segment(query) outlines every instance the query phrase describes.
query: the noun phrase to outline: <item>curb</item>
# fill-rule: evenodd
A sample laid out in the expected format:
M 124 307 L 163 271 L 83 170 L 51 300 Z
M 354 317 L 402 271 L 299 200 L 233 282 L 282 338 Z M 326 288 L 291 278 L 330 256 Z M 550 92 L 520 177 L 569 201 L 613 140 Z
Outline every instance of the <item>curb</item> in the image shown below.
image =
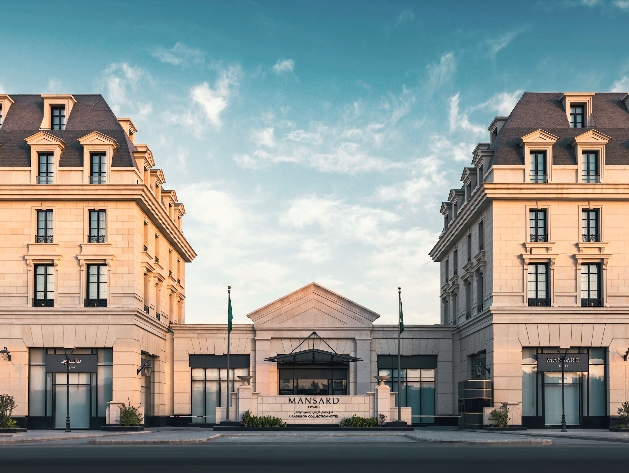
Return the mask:
M 558 435 L 539 433 L 540 434 L 526 433 L 518 433 L 517 435 L 528 436 L 541 437 L 553 439 L 564 439 L 581 440 L 592 441 L 607 442 L 622 443 L 629 444 L 629 437 L 621 438 L 607 437 L 597 437 L 593 436 L 568 434 L 569 435 Z
M 58 441 L 73 440 L 93 440 L 95 436 L 81 436 L 73 435 L 71 436 L 50 437 L 30 438 L 13 438 L 9 440 L 0 440 L 0 445 L 11 444 L 31 443 L 48 442 Z M 144 432 L 127 432 L 115 434 L 113 435 L 132 435 L 146 433 L 151 433 L 146 431 Z M 101 437 L 111 436 L 111 435 L 104 435 Z M 13 434 L 7 435 L 9 436 Z
M 498 440 L 489 439 L 485 440 L 461 440 L 433 439 L 421 437 L 409 434 L 405 436 L 418 442 L 436 443 L 447 444 L 458 444 L 481 445 L 488 445 L 492 446 L 497 445 L 551 445 L 553 440 L 547 439 Z
M 205 443 L 219 438 L 223 436 L 223 434 L 216 434 L 209 437 L 197 439 L 183 439 L 177 440 L 173 439 L 157 440 L 153 440 L 149 439 L 145 440 L 129 440 L 129 441 L 109 439 L 102 440 L 98 439 L 93 439 L 88 441 L 88 444 L 95 445 L 171 445 L 194 444 Z

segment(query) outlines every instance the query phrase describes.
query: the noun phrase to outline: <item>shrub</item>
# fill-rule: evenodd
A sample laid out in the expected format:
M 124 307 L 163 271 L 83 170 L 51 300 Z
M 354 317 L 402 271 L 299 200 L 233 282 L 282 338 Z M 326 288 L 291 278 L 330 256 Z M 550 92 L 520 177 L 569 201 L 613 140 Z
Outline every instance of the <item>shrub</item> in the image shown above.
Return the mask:
M 620 418 L 621 422 L 618 426 L 620 428 L 629 428 L 629 402 L 625 401 L 622 405 L 622 406 L 618 408 L 617 413 Z
M 342 419 L 338 426 L 343 427 L 378 427 L 380 421 L 376 418 L 367 418 L 355 415 L 351 417 Z
M 280 418 L 272 416 L 255 416 L 250 413 L 250 411 L 247 411 L 243 414 L 242 419 L 243 425 L 246 427 L 264 427 L 279 428 L 287 426 Z
M 11 418 L 12 413 L 16 406 L 13 396 L 5 394 L 0 394 L 0 428 L 11 428 L 16 427 L 17 423 L 14 419 Z
M 120 410 L 120 425 L 127 426 L 136 426 L 141 425 L 143 421 L 143 417 L 138 408 L 129 404 L 129 406 L 123 406 Z
M 501 407 L 490 412 L 490 419 L 496 422 L 496 427 L 507 427 L 509 418 L 508 408 L 505 404 Z

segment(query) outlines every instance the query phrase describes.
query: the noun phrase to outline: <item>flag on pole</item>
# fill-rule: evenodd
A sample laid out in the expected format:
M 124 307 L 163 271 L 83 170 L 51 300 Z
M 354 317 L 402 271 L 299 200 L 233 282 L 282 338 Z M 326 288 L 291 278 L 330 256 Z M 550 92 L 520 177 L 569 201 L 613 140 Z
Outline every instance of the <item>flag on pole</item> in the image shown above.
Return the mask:
M 231 300 L 230 295 L 228 295 L 228 332 L 229 334 L 232 330 L 232 322 L 233 318 Z
M 401 298 L 401 294 L 400 293 L 399 308 L 399 331 L 401 334 L 404 330 L 403 311 Z

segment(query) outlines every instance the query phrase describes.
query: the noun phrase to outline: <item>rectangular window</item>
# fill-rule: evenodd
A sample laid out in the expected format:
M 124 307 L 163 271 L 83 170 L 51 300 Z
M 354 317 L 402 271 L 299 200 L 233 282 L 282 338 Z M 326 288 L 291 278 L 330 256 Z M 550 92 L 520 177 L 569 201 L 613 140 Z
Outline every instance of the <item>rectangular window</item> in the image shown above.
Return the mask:
M 453 312 L 452 316 L 453 324 L 456 323 L 458 316 L 458 297 L 457 293 L 453 293 L 452 300 L 452 312 Z
M 37 184 L 53 184 L 53 160 L 54 158 L 52 153 L 38 153 L 38 169 Z
M 479 251 L 485 250 L 484 249 L 484 223 L 481 219 L 478 226 L 479 246 Z
M 530 242 L 547 242 L 548 240 L 547 227 L 546 210 L 535 209 L 531 209 L 529 213 L 530 227 Z
M 582 209 L 582 242 L 597 242 L 601 241 L 600 239 L 599 224 L 599 213 L 598 209 Z
M 51 106 L 51 130 L 65 130 L 65 107 L 61 106 Z
M 549 288 L 548 267 L 547 263 L 531 263 L 528 267 L 528 306 L 550 306 Z
M 465 304 L 466 316 L 466 320 L 471 318 L 471 300 L 472 296 L 471 293 L 472 290 L 471 283 L 467 282 L 465 284 Z
M 106 155 L 103 153 L 92 153 L 90 156 L 90 184 L 106 184 Z
M 543 183 L 547 182 L 546 159 L 546 152 L 530 152 L 530 182 L 535 183 Z
M 445 264 L 445 280 L 444 282 L 446 285 L 449 279 L 449 261 L 450 260 L 446 259 Z
M 106 239 L 106 233 L 105 235 L 106 225 L 106 210 L 89 210 L 89 228 L 88 243 L 105 243 Z
M 594 152 L 582 152 L 582 182 L 587 183 L 596 183 L 600 182 L 599 168 L 598 163 L 598 153 Z
M 469 262 L 471 261 L 472 253 L 471 255 L 472 249 L 472 237 L 471 233 L 468 233 L 467 238 L 467 261 Z
M 107 266 L 103 264 L 99 264 L 95 265 L 87 265 L 87 297 L 85 301 L 85 307 L 107 307 Z
M 449 312 L 449 307 L 447 298 L 443 300 L 443 306 L 444 316 L 443 314 L 444 325 L 447 325 L 449 322 L 450 317 Z
M 601 265 L 596 263 L 593 264 L 582 264 L 581 269 L 581 307 L 602 307 L 601 286 Z
M 35 236 L 35 243 L 53 243 L 53 210 L 37 210 L 37 233 Z
M 456 275 L 458 274 L 458 250 L 454 250 L 453 255 L 453 274 Z
M 2 106 L 0 103 L 0 129 L 2 126 L 2 121 L 3 117 L 2 110 Z
M 583 128 L 584 124 L 584 105 L 572 105 L 570 108 L 570 128 Z
M 34 270 L 35 275 L 33 307 L 54 307 L 54 265 L 35 265 Z
M 484 298 L 484 278 L 483 273 L 477 271 L 477 314 L 480 314 L 484 309 L 484 304 L 483 306 Z

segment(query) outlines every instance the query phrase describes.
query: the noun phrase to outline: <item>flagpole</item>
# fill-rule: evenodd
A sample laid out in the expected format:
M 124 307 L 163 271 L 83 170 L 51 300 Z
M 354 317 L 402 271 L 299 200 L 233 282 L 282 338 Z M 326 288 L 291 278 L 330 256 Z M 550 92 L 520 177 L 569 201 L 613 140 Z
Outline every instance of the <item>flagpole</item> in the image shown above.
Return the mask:
M 228 326 L 227 349 L 227 404 L 226 421 L 229 422 L 230 420 L 230 405 L 231 395 L 229 383 L 230 377 L 230 344 L 231 322 L 229 319 L 231 306 L 230 295 L 231 286 L 228 286 Z
M 401 287 L 398 287 L 399 303 L 398 312 L 398 404 L 398 416 L 397 421 L 400 422 L 401 420 L 401 352 L 400 348 L 401 330 L 401 320 L 400 316 L 401 300 Z

